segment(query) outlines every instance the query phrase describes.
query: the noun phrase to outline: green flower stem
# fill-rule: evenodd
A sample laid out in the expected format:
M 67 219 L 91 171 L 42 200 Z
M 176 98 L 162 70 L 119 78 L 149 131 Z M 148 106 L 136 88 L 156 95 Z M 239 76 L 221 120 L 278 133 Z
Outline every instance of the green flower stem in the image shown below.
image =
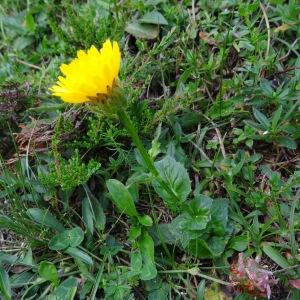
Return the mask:
M 160 176 L 154 165 L 152 160 L 147 151 L 143 145 L 139 137 L 133 124 L 125 110 L 122 108 L 118 108 L 118 115 L 124 126 L 127 130 L 130 135 L 131 136 L 134 143 L 138 149 L 149 171 L 156 177 Z
M 104 268 L 104 265 L 107 259 L 106 255 L 105 255 L 99 268 L 98 272 L 96 276 L 95 282 L 91 293 L 90 300 L 92 300 L 96 299 L 96 294 L 100 284 Z
M 146 165 L 148 169 L 152 174 L 159 182 L 164 189 L 170 194 L 170 196 L 177 200 L 179 203 L 180 201 L 177 196 L 170 188 L 161 178 L 154 164 L 152 159 L 143 145 L 139 137 L 135 128 L 126 111 L 125 111 L 121 106 L 117 108 L 117 113 L 119 117 L 119 118 L 124 126 L 126 128 L 143 159 L 143 160 Z

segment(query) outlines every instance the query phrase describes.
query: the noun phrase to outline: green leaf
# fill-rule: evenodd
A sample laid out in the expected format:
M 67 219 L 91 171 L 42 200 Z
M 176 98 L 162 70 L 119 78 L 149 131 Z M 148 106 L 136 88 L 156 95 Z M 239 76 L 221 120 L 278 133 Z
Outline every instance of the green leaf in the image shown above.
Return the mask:
M 132 251 L 130 255 L 130 263 L 131 271 L 136 274 L 139 274 L 141 271 L 143 263 L 141 252 L 138 250 L 134 251 Z
M 272 97 L 272 95 L 274 91 L 272 87 L 272 85 L 271 81 L 266 80 L 262 80 L 260 83 L 260 87 L 264 94 L 269 97 Z
M 93 261 L 91 257 L 89 255 L 82 251 L 77 248 L 70 247 L 64 251 L 66 253 L 73 257 L 75 259 L 77 259 L 87 264 L 92 266 L 93 265 Z
M 76 227 L 67 231 L 67 238 L 69 239 L 69 243 L 71 247 L 75 247 L 79 246 L 82 242 L 84 238 L 84 234 L 81 228 L 80 227 Z
M 228 248 L 231 248 L 237 251 L 241 252 L 247 249 L 249 243 L 249 239 L 248 235 L 240 235 L 232 238 L 231 239 L 229 243 Z
M 264 128 L 264 130 L 268 130 L 269 129 L 271 125 L 269 119 L 262 113 L 258 110 L 254 108 L 254 110 L 253 108 L 254 115 L 257 120 Z
M 94 196 L 86 185 L 84 185 L 84 188 L 86 192 L 86 196 L 84 206 L 82 207 L 83 211 L 83 215 L 85 220 L 86 226 L 90 226 L 90 230 L 92 228 L 91 223 L 93 222 L 94 225 L 99 232 L 103 231 L 105 227 L 106 219 L 102 206 L 99 200 Z M 93 218 L 90 221 L 89 218 Z
M 85 280 L 89 281 L 94 282 L 95 280 L 94 276 L 90 273 L 89 268 L 90 270 L 90 267 L 81 261 L 79 260 L 75 260 L 76 265 L 77 265 L 80 272 L 81 276 L 85 278 Z
M 56 235 L 50 240 L 49 244 L 49 248 L 52 250 L 62 250 L 70 246 L 71 247 L 76 247 L 80 245 L 84 238 L 84 234 L 81 228 L 77 227 L 74 228 L 69 230 L 66 230 Z
M 31 248 L 28 248 L 28 250 L 23 258 L 24 259 L 22 259 L 17 262 L 23 265 L 31 266 L 35 266 L 35 264 L 33 260 L 32 252 Z
M 50 241 L 48 245 L 49 249 L 54 250 L 61 250 L 65 249 L 69 247 L 69 240 L 65 238 L 65 235 L 66 234 L 62 233 L 54 236 Z
M 7 264 L 11 265 L 15 263 L 18 259 L 18 256 L 17 255 L 13 255 L 5 253 L 2 251 L 0 251 L 0 265 L 3 264 Z
M 153 225 L 153 223 L 152 218 L 148 215 L 142 215 L 144 216 L 139 216 L 138 219 L 140 224 L 144 226 L 149 227 Z
M 176 243 L 177 242 L 176 240 L 178 233 L 176 236 L 171 229 L 172 227 L 172 223 L 168 223 L 170 224 L 158 224 L 158 226 L 153 226 L 151 229 L 151 236 L 153 237 L 155 245 L 160 245 L 164 243 L 169 244 L 171 245 Z
M 133 241 L 141 235 L 141 227 L 133 226 L 132 228 L 131 226 L 128 236 L 129 241 Z
M 154 243 L 151 237 L 148 233 L 148 232 L 144 231 L 141 236 L 139 242 L 138 241 L 140 251 L 142 256 L 143 264 L 140 277 L 143 280 L 149 280 L 155 278 L 157 275 L 157 271 L 155 266 L 154 251 Z
M 0 267 L 0 292 L 3 298 L 3 300 L 10 300 L 11 298 L 11 287 L 8 274 L 7 273 L 1 265 Z
M 225 248 L 228 238 L 227 236 L 212 236 L 212 237 L 204 240 L 204 239 L 199 238 L 190 240 L 187 246 L 186 247 L 186 251 L 200 258 L 206 259 L 211 258 L 215 258 L 220 257 L 220 255 L 224 252 Z
M 205 282 L 206 284 L 205 280 L 201 280 L 197 288 L 197 293 L 196 300 L 206 300 L 204 299 L 205 289 Z
M 197 195 L 193 200 L 189 202 L 186 208 L 186 210 L 188 214 L 184 214 L 185 216 L 186 222 L 184 226 L 186 231 L 187 230 L 202 230 L 206 228 L 207 224 L 211 219 L 211 215 L 210 210 L 213 203 L 213 201 L 210 197 L 203 195 Z
M 300 299 L 300 289 L 292 289 L 291 294 L 291 295 L 290 299 L 292 300 L 296 300 Z
M 155 279 L 151 281 L 156 281 L 154 282 L 158 284 L 152 284 L 150 291 L 149 289 L 148 300 L 169 300 L 170 298 L 171 284 L 162 283 L 162 282 L 157 282 L 157 281 L 159 280 Z
M 249 139 L 250 140 L 246 140 L 245 144 L 250 148 L 254 147 L 253 146 L 253 140 Z
M 59 232 L 64 230 L 64 226 L 48 211 L 46 210 L 42 210 L 38 208 L 31 208 L 26 211 L 27 215 L 35 222 L 51 228 Z
M 207 243 L 207 242 L 202 239 L 192 239 L 194 240 L 190 240 L 186 248 L 187 252 L 188 252 L 200 258 L 210 258 L 214 257 L 214 254 Z
M 83 200 L 82 205 L 82 216 L 85 226 L 90 233 L 93 234 L 94 228 L 94 221 L 93 223 L 94 218 L 90 205 L 89 199 L 86 196 Z
M 4 26 L 5 27 L 10 29 L 21 35 L 23 34 L 23 35 L 27 33 L 27 31 L 25 27 L 23 26 L 22 21 L 20 18 L 8 16 L 5 16 L 1 14 L 0 17 L 0 24 L 1 22 Z
M 254 122 L 250 120 L 244 120 L 243 122 L 250 128 L 257 130 L 262 130 L 260 131 L 266 130 L 264 126 L 258 123 Z
M 159 173 L 160 177 L 163 181 L 173 192 L 177 196 L 177 200 L 168 193 L 160 182 L 156 180 L 153 181 L 153 186 L 155 190 L 158 194 L 166 203 L 171 210 L 176 211 L 180 208 L 180 205 L 184 202 L 191 191 L 191 185 L 189 177 L 187 171 L 183 165 L 170 156 L 166 156 L 165 158 L 155 163 L 155 167 Z
M 226 101 L 215 101 L 211 106 L 208 113 L 208 116 L 213 119 L 217 119 L 228 116 L 232 115 L 236 110 L 235 105 L 236 107 L 236 100 L 234 99 L 229 99 Z
M 154 24 L 159 25 L 168 25 L 168 23 L 164 16 L 159 12 L 157 11 L 154 11 L 147 13 L 140 19 L 139 20 L 140 23 Z
M 103 255 L 109 256 L 113 256 L 119 253 L 122 249 L 123 248 L 122 244 L 117 241 L 116 241 L 115 237 L 111 235 L 107 235 L 105 243 L 101 248 L 100 253 Z
M 38 270 L 39 274 L 42 278 L 47 280 L 51 282 L 56 286 L 58 285 L 59 281 L 58 271 L 53 263 L 47 261 L 43 261 L 39 264 L 39 268 Z
M 280 145 L 289 149 L 295 149 L 293 150 L 297 149 L 297 143 L 290 137 L 286 136 L 282 137 L 284 136 L 280 137 L 279 136 L 276 140 Z
M 221 236 L 213 236 L 207 240 L 207 243 L 210 249 L 213 254 L 213 257 L 220 257 L 221 255 L 224 251 L 227 243 L 230 237 L 230 235 L 229 234 L 225 235 L 225 234 Z
M 109 179 L 106 183 L 108 189 L 112 198 L 112 200 L 117 207 L 120 212 L 125 214 L 131 217 L 138 216 L 133 199 L 127 188 L 119 181 L 114 179 Z
M 211 221 L 209 224 L 209 226 L 215 234 L 220 235 L 221 235 L 225 234 L 227 226 L 228 220 L 228 200 L 226 199 L 215 199 L 213 202 L 211 209 Z
M 23 273 L 13 275 L 10 279 L 11 285 L 14 288 L 18 288 L 26 286 L 30 283 L 34 283 L 33 282 L 36 277 L 36 275 L 29 271 L 24 271 L 26 272 L 21 272 Z
M 166 2 L 166 0 L 146 0 L 145 3 L 145 5 L 149 6 L 153 5 L 151 6 L 157 6 L 158 4 Z
M 272 130 L 275 130 L 279 122 L 282 112 L 282 106 L 280 106 L 274 113 L 272 116 Z
M 62 282 L 57 288 L 47 299 L 48 300 L 73 300 L 76 294 L 77 288 L 78 283 L 76 278 L 72 277 L 69 277 L 69 278 Z
M 184 212 L 176 217 L 170 224 L 166 224 L 168 228 L 160 227 L 160 233 L 165 241 L 172 244 L 177 244 L 179 241 L 184 249 L 188 244 L 191 239 L 196 238 L 199 236 L 199 230 L 193 230 L 194 217 L 189 214 L 190 213 Z M 202 229 L 206 227 L 206 225 L 205 224 L 202 228 Z
M 125 31 L 132 35 L 136 38 L 145 39 L 155 39 L 157 38 L 159 34 L 159 30 L 158 26 L 150 24 L 142 24 L 135 22 L 134 23 L 130 23 L 126 26 Z
M 26 15 L 25 22 L 26 26 L 28 30 L 29 31 L 33 33 L 34 33 L 36 28 L 36 24 L 34 19 L 31 13 L 29 13 Z
M 32 37 L 24 36 L 20 36 L 14 40 L 13 47 L 15 51 L 21 51 L 23 50 L 34 42 L 33 38 Z
M 83 209 L 85 223 L 87 224 L 85 225 L 90 227 L 90 230 L 92 221 L 98 231 L 103 231 L 105 227 L 106 219 L 102 206 L 98 199 L 94 196 L 86 185 L 84 185 L 84 188 L 86 192 L 86 198 L 84 198 L 84 201 L 82 209 Z M 92 220 L 89 219 L 92 218 Z
M 92 197 L 90 198 L 93 210 L 94 216 L 94 220 L 95 226 L 98 231 L 102 231 L 105 229 L 106 219 L 105 212 L 104 214 L 103 208 L 99 200 L 94 197 Z
M 268 243 L 263 243 L 262 248 L 264 253 L 272 260 L 283 269 L 287 269 L 287 271 L 290 275 L 295 276 L 296 274 L 296 272 L 294 270 L 290 269 L 291 265 L 286 259 L 286 258 L 282 256 L 278 250 L 273 247 Z

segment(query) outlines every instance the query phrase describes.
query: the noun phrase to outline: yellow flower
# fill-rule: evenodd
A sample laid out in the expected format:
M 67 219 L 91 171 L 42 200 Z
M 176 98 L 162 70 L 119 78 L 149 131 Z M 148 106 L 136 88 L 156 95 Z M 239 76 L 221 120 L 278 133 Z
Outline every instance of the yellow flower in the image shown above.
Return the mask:
M 116 83 L 119 71 L 121 59 L 121 53 L 117 42 L 112 42 L 107 39 L 102 48 L 99 51 L 94 45 L 87 51 L 79 50 L 77 53 L 77 57 L 68 64 L 62 64 L 60 68 L 65 77 L 59 76 L 56 84 L 50 89 L 53 95 L 60 97 L 63 101 L 73 103 L 80 103 L 100 100 L 109 95 Z

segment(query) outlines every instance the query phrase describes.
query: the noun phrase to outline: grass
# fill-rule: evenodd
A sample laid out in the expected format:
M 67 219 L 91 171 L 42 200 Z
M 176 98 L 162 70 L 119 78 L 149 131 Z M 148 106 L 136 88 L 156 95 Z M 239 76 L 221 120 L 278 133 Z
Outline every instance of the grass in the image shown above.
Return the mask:
M 300 7 L 297 1 L 169 1 L 159 0 L 103 1 L 99 0 L 79 1 L 31 1 L 5 0 L 0 3 L 0 157 L 0 249 L 0 294 L 3 299 L 123 299 L 246 299 L 299 299 L 300 157 L 299 153 L 300 119 L 299 98 L 300 80 L 299 17 Z M 99 48 L 107 38 L 118 41 L 122 51 L 122 65 L 119 78 L 127 98 L 126 110 L 154 163 L 158 178 L 151 175 L 125 128 L 117 118 L 108 118 L 86 105 L 69 105 L 52 96 L 48 89 L 56 81 L 61 63 L 69 62 L 78 49 L 87 49 L 93 44 Z

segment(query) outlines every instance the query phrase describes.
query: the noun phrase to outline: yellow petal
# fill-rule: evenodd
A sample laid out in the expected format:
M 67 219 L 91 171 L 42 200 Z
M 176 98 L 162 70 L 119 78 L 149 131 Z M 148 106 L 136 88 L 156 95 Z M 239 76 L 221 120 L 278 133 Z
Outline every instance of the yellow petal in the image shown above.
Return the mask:
M 81 50 L 77 51 L 77 57 L 72 60 L 69 64 L 61 64 L 60 69 L 64 76 L 59 76 L 56 84 L 52 87 L 50 89 L 54 95 L 59 97 L 64 101 L 74 103 L 82 103 L 97 98 L 97 94 L 106 94 L 113 89 L 113 84 L 116 82 L 119 72 L 121 60 L 121 53 L 117 42 L 112 42 L 107 39 L 99 51 L 93 44 L 88 51 Z

